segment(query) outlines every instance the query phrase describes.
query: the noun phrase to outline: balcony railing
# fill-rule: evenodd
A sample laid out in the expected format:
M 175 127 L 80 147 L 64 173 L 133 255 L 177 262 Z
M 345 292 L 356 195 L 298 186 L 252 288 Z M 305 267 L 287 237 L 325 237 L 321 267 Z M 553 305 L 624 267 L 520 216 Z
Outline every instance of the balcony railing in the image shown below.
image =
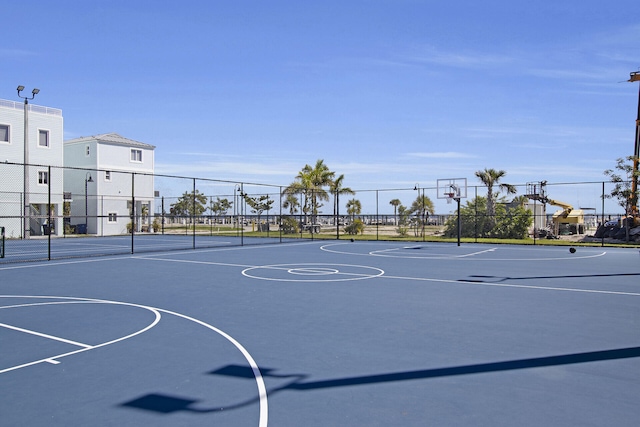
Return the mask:
M 38 105 L 28 104 L 28 108 L 31 112 L 57 116 L 62 116 L 62 110 L 54 108 L 41 106 Z M 21 102 L 0 99 L 0 107 L 10 108 L 20 110 L 24 109 L 24 104 Z

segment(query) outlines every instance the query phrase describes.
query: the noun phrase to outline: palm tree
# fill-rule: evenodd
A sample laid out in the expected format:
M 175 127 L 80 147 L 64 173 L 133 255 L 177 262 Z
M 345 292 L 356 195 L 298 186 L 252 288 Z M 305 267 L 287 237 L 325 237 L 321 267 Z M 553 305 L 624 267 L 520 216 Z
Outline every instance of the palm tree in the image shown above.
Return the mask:
M 318 208 L 322 206 L 318 201 L 325 201 L 329 200 L 329 193 L 323 188 L 331 186 L 336 172 L 331 171 L 322 159 L 318 159 L 314 167 L 309 170 L 312 185 L 311 189 L 311 193 L 312 215 L 315 217 L 318 213 Z
M 409 211 L 410 214 L 415 214 L 416 218 L 416 228 L 415 233 L 417 237 L 419 228 L 421 231 L 421 235 L 424 235 L 424 227 L 427 219 L 429 215 L 435 213 L 434 205 L 431 199 L 427 195 L 422 194 L 417 197 L 413 202 Z
M 347 202 L 346 208 L 347 206 L 347 212 L 352 218 L 352 224 L 355 219 L 355 215 L 359 215 L 361 212 L 362 207 L 360 201 L 356 199 L 352 199 Z
M 330 171 L 328 167 L 322 159 L 317 159 L 315 166 L 305 165 L 295 178 L 294 182 L 284 189 L 283 193 L 287 195 L 296 194 L 302 194 L 303 198 L 302 211 L 305 216 L 305 222 L 308 222 L 307 217 L 310 213 L 315 218 L 318 212 L 318 208 L 323 205 L 317 201 L 328 200 L 329 196 L 327 192 L 324 188 L 332 183 L 335 172 Z
M 397 224 L 397 207 L 402 204 L 400 200 L 396 198 L 397 199 L 393 199 L 388 203 L 394 207 L 394 221 L 395 219 Z
M 355 195 L 355 192 L 351 188 L 347 187 L 342 187 L 342 183 L 344 179 L 344 173 L 339 176 L 330 183 L 329 188 L 330 193 L 334 195 L 334 214 L 336 225 L 337 230 L 339 226 L 338 216 L 339 218 L 339 196 L 343 194 Z
M 511 204 L 514 204 L 518 206 L 523 207 L 529 202 L 529 198 L 527 196 L 523 195 L 515 197 L 512 201 Z
M 283 204 L 284 209 L 289 208 L 291 213 L 297 212 L 299 206 L 306 219 L 306 217 L 309 211 L 309 203 L 308 190 L 311 186 L 310 175 L 304 169 L 309 166 L 307 164 L 298 174 L 295 178 L 294 182 L 292 183 L 283 190 L 283 194 L 285 197 Z M 298 201 L 298 197 L 302 196 L 302 202 Z
M 492 229 L 495 225 L 496 221 L 495 216 L 495 198 L 499 193 L 500 191 L 504 191 L 511 195 L 517 193 L 516 187 L 512 185 L 504 183 L 499 183 L 500 179 L 506 175 L 506 171 L 502 170 L 488 169 L 486 168 L 482 171 L 477 171 L 474 173 L 487 188 L 487 214 L 488 220 L 486 223 L 488 226 L 488 230 Z M 493 189 L 497 184 L 499 191 L 494 194 Z
M 286 196 L 282 206 L 286 209 L 290 209 L 289 210 L 290 215 L 293 215 L 297 213 L 300 206 L 300 203 L 298 199 L 295 194 L 286 194 Z

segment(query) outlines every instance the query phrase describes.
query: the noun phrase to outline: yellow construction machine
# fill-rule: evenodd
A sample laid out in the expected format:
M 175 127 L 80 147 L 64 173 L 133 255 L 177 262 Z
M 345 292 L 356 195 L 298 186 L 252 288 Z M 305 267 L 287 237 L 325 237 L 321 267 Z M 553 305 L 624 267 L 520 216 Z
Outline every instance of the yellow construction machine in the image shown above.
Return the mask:
M 573 206 L 567 203 L 548 198 L 546 194 L 546 181 L 532 183 L 527 183 L 526 195 L 529 199 L 539 201 L 542 203 L 561 207 L 562 209 L 555 212 L 552 216 L 552 236 L 580 234 L 584 234 L 585 230 L 584 213 L 582 209 L 574 209 Z
M 584 215 L 583 209 L 575 209 L 569 204 L 551 199 L 547 199 L 546 203 L 564 208 L 555 212 L 552 217 L 553 228 L 553 232 L 556 236 L 564 234 L 585 234 Z

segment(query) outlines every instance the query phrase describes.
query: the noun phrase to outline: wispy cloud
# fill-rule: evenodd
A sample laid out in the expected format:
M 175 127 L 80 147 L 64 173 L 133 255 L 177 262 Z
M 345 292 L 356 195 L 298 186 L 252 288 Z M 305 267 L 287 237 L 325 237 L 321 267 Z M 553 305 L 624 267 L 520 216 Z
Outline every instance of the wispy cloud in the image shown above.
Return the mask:
M 468 158 L 472 158 L 477 157 L 469 153 L 461 152 L 450 151 L 448 152 L 413 152 L 405 154 L 411 157 L 423 158 L 440 159 L 453 159 Z
M 268 179 L 289 176 L 293 178 L 301 167 L 297 164 L 286 162 L 282 162 L 236 161 L 223 161 L 175 162 L 168 162 L 156 162 L 156 172 L 160 174 L 173 174 L 181 176 L 194 176 L 212 179 L 254 179 L 261 178 L 260 181 L 267 181 Z
M 435 45 L 427 45 L 410 48 L 399 55 L 396 62 L 416 65 L 425 64 L 473 70 L 495 70 L 546 79 L 563 80 L 584 84 L 595 81 L 618 82 L 626 73 L 621 70 L 633 63 L 635 67 L 640 67 L 640 61 L 637 55 L 637 49 L 630 40 L 640 40 L 640 25 L 631 25 L 604 32 L 588 33 L 580 38 L 566 39 L 514 47 L 507 44 L 501 47 L 479 50 L 470 50 L 463 47 L 446 47 Z
M 4 57 L 11 58 L 29 56 L 33 56 L 37 54 L 36 52 L 22 49 L 4 48 L 0 48 L 0 57 Z
M 452 51 L 445 52 L 433 46 L 426 46 L 416 52 L 409 54 L 405 58 L 408 62 L 417 63 L 427 63 L 450 67 L 465 68 L 492 68 L 498 66 L 503 66 L 514 61 L 513 57 L 507 54 L 483 53 L 460 51 L 456 52 Z

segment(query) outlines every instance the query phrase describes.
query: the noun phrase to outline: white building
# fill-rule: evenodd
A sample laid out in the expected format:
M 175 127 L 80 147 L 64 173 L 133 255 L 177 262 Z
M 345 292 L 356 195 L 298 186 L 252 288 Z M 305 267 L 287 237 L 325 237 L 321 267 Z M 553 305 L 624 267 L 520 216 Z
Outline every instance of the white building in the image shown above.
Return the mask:
M 154 146 L 129 139 L 115 133 L 105 134 L 68 140 L 64 142 L 64 191 L 71 193 L 71 224 L 82 230 L 85 224 L 87 234 L 106 235 L 126 234 L 133 226 L 137 232 L 149 227 L 149 220 L 154 208 Z
M 24 146 L 25 128 L 25 103 L 7 100 L 0 100 L 0 226 L 5 227 L 6 237 L 23 238 L 44 234 L 45 227 L 56 234 L 62 234 L 63 182 L 62 170 L 63 162 L 63 119 L 61 110 L 26 103 L 28 120 L 28 144 Z M 59 218 L 49 226 L 48 221 L 49 215 Z M 24 164 L 31 165 L 25 168 Z

